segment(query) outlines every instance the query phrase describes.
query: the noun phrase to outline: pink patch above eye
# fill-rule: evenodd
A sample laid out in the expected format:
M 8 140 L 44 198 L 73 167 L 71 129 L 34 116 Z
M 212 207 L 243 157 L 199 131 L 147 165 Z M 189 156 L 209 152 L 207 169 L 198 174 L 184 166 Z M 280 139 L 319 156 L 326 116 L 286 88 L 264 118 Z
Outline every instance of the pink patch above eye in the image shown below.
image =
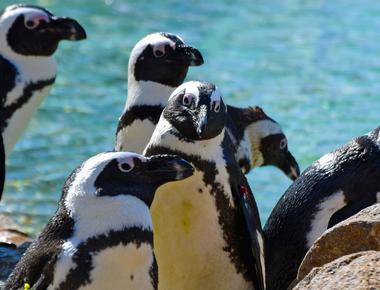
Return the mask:
M 49 22 L 50 20 L 48 16 L 44 14 L 35 14 L 29 17 L 27 17 L 26 21 L 33 21 L 34 23 L 38 23 L 42 21 Z

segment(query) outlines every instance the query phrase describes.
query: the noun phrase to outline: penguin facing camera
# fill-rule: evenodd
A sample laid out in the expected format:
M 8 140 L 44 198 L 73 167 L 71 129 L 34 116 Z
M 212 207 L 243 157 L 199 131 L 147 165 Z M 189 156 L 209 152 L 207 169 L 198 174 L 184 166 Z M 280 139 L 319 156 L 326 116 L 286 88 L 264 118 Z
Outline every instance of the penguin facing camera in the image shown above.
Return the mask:
M 155 232 L 154 243 L 159 270 L 160 290 L 226 289 L 231 290 L 264 289 L 264 248 L 259 215 L 255 201 L 246 179 L 239 167 L 234 156 L 234 149 L 229 137 L 225 132 L 225 124 L 227 119 L 226 108 L 218 88 L 209 82 L 191 81 L 181 85 L 171 95 L 145 151 L 146 156 L 157 154 L 175 154 L 191 162 L 195 168 L 194 175 L 188 179 L 164 185 L 159 188 L 152 206 L 152 215 Z
M 153 251 L 153 228 L 149 209 L 157 188 L 164 183 L 183 179 L 192 175 L 193 167 L 187 162 L 177 156 L 160 155 L 147 158 L 137 154 L 125 152 L 105 152 L 92 157 L 80 165 L 66 180 L 57 210 L 40 235 L 23 256 L 6 282 L 5 289 L 60 289 L 64 290 L 87 289 L 109 289 L 111 284 L 113 289 L 135 290 L 140 289 L 157 289 L 157 266 Z

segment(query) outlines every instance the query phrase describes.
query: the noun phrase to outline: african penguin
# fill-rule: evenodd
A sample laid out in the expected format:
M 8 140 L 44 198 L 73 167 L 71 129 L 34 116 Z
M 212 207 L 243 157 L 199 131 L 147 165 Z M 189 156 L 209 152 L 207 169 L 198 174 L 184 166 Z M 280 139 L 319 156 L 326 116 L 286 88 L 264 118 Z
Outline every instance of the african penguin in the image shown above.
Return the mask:
M 257 207 L 249 186 L 234 157 L 234 147 L 224 129 L 227 115 L 220 91 L 212 83 L 191 81 L 184 83 L 173 92 L 162 114 L 145 152 L 147 156 L 154 154 L 175 154 L 191 162 L 196 169 L 193 176 L 185 180 L 161 186 L 158 190 L 152 205 L 152 215 L 155 232 L 155 251 L 159 267 L 159 289 L 165 290 L 226 289 L 231 290 L 264 289 L 264 249 L 261 226 Z
M 2 136 L 5 154 L 4 161 L 9 154 L 40 104 L 49 91 L 54 82 L 56 75 L 56 65 L 53 55 L 57 48 L 58 44 L 61 40 L 80 40 L 86 37 L 84 29 L 74 19 L 56 17 L 46 9 L 36 6 L 19 4 L 10 6 L 0 12 L 0 132 Z
M 298 164 L 288 148 L 288 141 L 279 124 L 271 118 L 258 106 L 245 108 L 240 108 L 232 106 L 227 106 L 228 115 L 232 121 L 227 122 L 227 130 L 233 142 L 237 148 L 236 155 L 238 162 L 244 173 L 248 173 L 253 168 L 263 166 L 271 165 L 276 167 L 283 171 L 290 179 L 294 180 L 299 176 L 300 172 Z
M 203 64 L 203 59 L 201 54 L 196 48 L 186 45 L 182 39 L 174 34 L 161 32 L 151 34 L 140 40 L 134 47 L 129 58 L 128 75 L 128 96 L 124 111 L 119 119 L 116 136 L 116 150 L 123 151 L 129 151 L 141 153 L 147 144 L 171 93 L 183 82 L 186 76 L 189 66 L 198 66 Z
M 307 251 L 318 237 L 327 229 L 355 214 L 362 209 L 380 201 L 380 127 L 365 135 L 357 138 L 336 150 L 323 156 L 304 171 L 288 189 L 283 195 L 273 210 L 264 228 L 264 232 L 266 240 L 267 274 L 268 289 L 286 289 L 291 282 L 296 278 L 298 268 Z
M 149 210 L 156 190 L 160 185 L 170 181 L 180 180 L 193 174 L 193 167 L 187 162 L 177 156 L 163 155 L 153 156 L 149 158 L 133 153 L 123 152 L 107 152 L 96 155 L 81 164 L 70 176 L 65 183 L 57 211 L 40 235 L 23 256 L 6 282 L 5 290 L 29 288 L 34 289 L 57 289 L 64 290 L 87 289 L 98 290 L 111 289 L 140 290 L 157 289 L 157 266 L 153 251 L 153 237 L 151 216 Z
M 194 48 L 186 47 L 179 36 L 167 33 L 155 33 L 145 37 L 136 44 L 131 53 L 128 72 L 128 99 L 123 113 L 119 120 L 116 136 L 116 150 L 125 151 L 131 151 L 141 153 L 147 144 L 151 136 L 170 95 L 185 79 L 189 65 L 200 65 L 204 63 L 201 53 Z M 239 108 L 227 105 L 230 117 L 227 121 L 228 131 L 237 151 L 237 157 L 244 172 L 248 173 L 252 167 L 271 165 L 279 167 L 290 179 L 295 179 L 299 174 L 299 169 L 296 161 L 287 148 L 287 140 L 280 127 L 275 121 L 267 116 L 261 109 Z M 177 54 L 173 55 L 173 49 Z

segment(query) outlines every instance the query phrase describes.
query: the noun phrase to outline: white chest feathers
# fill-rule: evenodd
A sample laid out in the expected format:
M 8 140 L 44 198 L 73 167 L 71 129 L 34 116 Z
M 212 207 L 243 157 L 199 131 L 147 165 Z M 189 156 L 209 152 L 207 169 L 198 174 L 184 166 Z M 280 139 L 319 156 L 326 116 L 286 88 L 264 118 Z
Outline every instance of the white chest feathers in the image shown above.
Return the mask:
M 117 246 L 108 248 L 96 253 L 92 253 L 91 257 L 93 267 L 89 274 L 90 282 L 84 286 L 78 289 L 89 290 L 120 289 L 127 290 L 155 290 L 151 280 L 150 271 L 154 260 L 151 245 L 143 243 L 139 246 L 133 243 L 125 245 L 121 244 Z M 56 267 L 54 283 L 47 289 L 58 289 L 59 282 L 63 281 L 66 277 L 60 277 L 63 273 L 67 273 L 65 268 L 70 261 L 70 256 L 66 256 L 62 254 Z
M 229 257 L 229 253 L 223 250 L 227 245 L 223 237 L 223 231 L 219 219 L 215 198 L 211 193 L 211 187 L 204 184 L 203 179 L 203 172 L 196 170 L 193 176 L 182 181 L 169 183 L 160 187 L 156 194 L 151 209 L 154 228 L 154 242 L 159 274 L 159 290 L 197 290 L 201 289 L 214 290 L 235 290 L 253 289 L 252 285 L 244 279 L 242 275 L 237 273 Z M 224 185 L 226 195 L 231 194 L 229 187 Z
M 39 106 L 43 100 L 48 94 L 52 86 L 47 86 L 40 90 L 34 92 L 30 99 L 20 108 L 17 109 L 13 114 L 10 119 L 6 120 L 7 124 L 4 130 L 3 135 L 6 156 L 9 156 L 14 146 L 28 125 L 31 119 Z M 12 96 L 17 93 L 22 94 L 22 89 L 19 93 L 19 87 L 16 87 L 15 90 L 8 94 L 6 106 L 11 104 Z
M 148 143 L 155 128 L 155 124 L 153 124 L 148 118 L 143 120 L 134 120 L 132 124 L 122 129 L 117 133 L 116 142 L 116 150 L 121 151 L 126 151 L 133 152 L 141 154 Z

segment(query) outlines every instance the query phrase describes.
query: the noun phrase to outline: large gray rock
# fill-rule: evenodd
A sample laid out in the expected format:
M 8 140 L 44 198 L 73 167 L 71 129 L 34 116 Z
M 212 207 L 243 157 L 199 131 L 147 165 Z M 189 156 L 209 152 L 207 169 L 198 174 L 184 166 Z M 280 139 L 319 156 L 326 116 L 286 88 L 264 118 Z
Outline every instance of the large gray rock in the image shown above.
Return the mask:
M 304 289 L 315 290 L 327 289 L 331 290 L 368 289 L 380 289 L 380 252 L 376 251 L 367 251 L 365 252 L 361 252 L 342 257 L 321 267 L 314 268 L 301 282 L 297 284 L 294 290 L 306 290 Z
M 357 214 L 327 230 L 313 245 L 306 254 L 299 268 L 298 273 L 297 280 L 300 281 L 315 267 L 320 267 L 340 257 L 354 253 L 372 250 L 380 251 L 380 204 L 376 204 L 364 209 Z

